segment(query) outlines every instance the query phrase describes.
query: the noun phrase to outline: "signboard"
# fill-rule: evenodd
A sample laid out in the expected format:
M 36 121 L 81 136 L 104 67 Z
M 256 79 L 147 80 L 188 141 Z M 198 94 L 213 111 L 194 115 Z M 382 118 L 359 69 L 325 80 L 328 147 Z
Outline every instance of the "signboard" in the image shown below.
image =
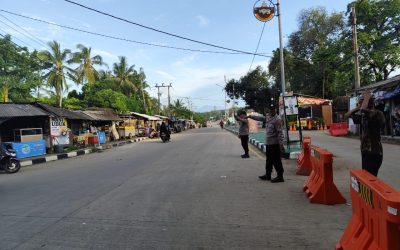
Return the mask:
M 298 108 L 297 97 L 295 96 L 286 96 L 284 97 L 285 109 L 286 115 L 298 115 L 299 113 Z
M 19 143 L 15 143 L 17 142 L 10 143 L 12 147 L 16 152 L 17 158 L 26 158 L 35 156 L 44 155 L 46 154 L 46 144 L 44 140 L 39 140 L 37 141 L 25 142 Z
M 255 6 L 261 1 L 257 1 L 255 5 L 254 6 L 253 11 L 254 15 L 259 21 L 266 22 L 272 19 L 273 18 L 275 13 L 275 9 L 274 4 L 270 1 L 269 0 L 267 4 L 265 1 L 262 2 L 260 6 Z
M 66 118 L 50 118 L 51 136 L 58 136 L 65 135 L 67 132 L 67 122 Z

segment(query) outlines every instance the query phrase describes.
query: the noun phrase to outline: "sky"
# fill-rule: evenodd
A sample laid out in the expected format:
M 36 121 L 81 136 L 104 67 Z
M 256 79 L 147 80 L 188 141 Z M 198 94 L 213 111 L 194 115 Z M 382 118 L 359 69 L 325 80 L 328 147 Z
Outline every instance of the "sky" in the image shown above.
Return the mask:
M 0 11 L 0 34 L 12 34 L 15 43 L 33 49 L 42 50 L 47 48 L 40 41 L 46 43 L 53 40 L 59 41 L 62 47 L 76 51 L 76 45 L 81 44 L 92 48 L 93 54 L 101 55 L 110 69 L 120 56 L 126 56 L 129 64 L 134 65 L 136 70 L 143 68 L 150 86 L 148 90 L 152 96 L 157 97 L 156 84 L 172 84 L 171 93 L 171 100 L 181 99 L 187 105 L 187 97 L 191 98 L 194 111 L 206 111 L 224 108 L 224 93 L 222 89 L 226 79 L 238 79 L 249 71 L 251 64 L 253 69 L 259 65 L 265 69 L 268 64 L 268 57 L 256 57 L 252 65 L 253 56 L 246 54 L 220 54 L 162 48 L 101 37 L 70 30 L 8 14 Z M 252 10 L 257 1 L 251 0 L 171 0 L 167 1 L 111 0 L 75 0 L 76 2 L 130 21 L 170 33 L 207 43 L 253 53 L 259 41 L 263 24 L 254 17 Z M 0 9 L 70 27 L 141 42 L 189 49 L 225 52 L 229 51 L 204 45 L 173 37 L 105 16 L 61 0 L 0 0 Z M 313 7 L 325 7 L 328 12 L 337 11 L 345 11 L 349 0 L 281 0 L 281 10 L 283 41 L 286 45 L 288 36 L 298 28 L 298 17 L 301 10 Z M 278 18 L 274 18 L 265 24 L 265 29 L 257 52 L 270 55 L 279 45 Z M 165 105 L 167 101 L 167 87 L 161 90 L 161 102 Z M 71 89 L 78 88 L 71 83 Z M 238 105 L 245 105 L 242 101 Z M 28 36 L 33 34 L 34 38 Z

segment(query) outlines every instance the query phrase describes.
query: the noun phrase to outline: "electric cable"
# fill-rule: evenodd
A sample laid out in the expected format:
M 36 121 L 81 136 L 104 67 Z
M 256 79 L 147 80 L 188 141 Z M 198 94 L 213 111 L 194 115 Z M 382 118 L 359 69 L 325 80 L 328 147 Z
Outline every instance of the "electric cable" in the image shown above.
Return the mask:
M 267 22 L 264 22 L 262 30 L 258 41 L 257 46 L 252 59 L 251 65 L 250 65 L 248 73 L 250 72 L 254 62 L 256 54 L 257 54 L 261 40 L 262 40 L 263 35 L 266 23 Z
M 5 19 L 9 22 L 13 24 L 13 25 L 17 27 L 21 30 L 25 32 L 27 34 L 26 36 L 36 43 L 41 45 L 42 46 L 48 47 L 48 45 L 43 41 L 39 38 L 34 35 L 26 30 L 26 29 L 17 24 L 8 18 L 1 14 L 0 15 L 1 17 Z
M 29 44 L 22 40 L 17 37 L 14 36 L 15 39 L 20 41 L 20 42 L 24 44 L 28 47 L 34 47 L 30 44 Z M 7 32 L 4 30 L 0 28 L 0 31 L 5 32 L 3 33 L 7 34 L 10 32 Z M 3 36 L 2 34 L 1 36 L 5 38 L 4 34 Z M 23 47 L 17 46 L 21 48 Z M 0 21 L 1 23 L 1 19 Z
M 98 10 L 82 4 L 73 1 L 67 0 L 63 0 L 65 1 L 91 11 L 119 20 L 133 25 L 160 33 L 177 38 L 204 45 L 221 49 L 240 53 L 245 54 L 253 55 L 253 53 L 235 49 L 228 48 L 223 46 L 211 44 L 211 43 L 201 41 L 189 38 L 179 35 L 164 31 L 131 21 L 108 13 Z
M 112 39 L 138 44 L 150 46 L 157 47 L 172 49 L 186 51 L 205 53 L 220 54 L 243 55 L 243 53 L 241 52 L 233 52 L 219 51 L 215 51 L 195 49 L 186 48 L 171 46 L 157 44 L 138 41 L 126 38 L 124 38 L 106 34 L 94 32 L 73 27 L 59 24 L 52 22 L 46 21 L 41 19 L 30 17 L 9 11 L 2 9 L 0 9 L 0 11 L 13 15 L 32 20 L 63 28 L 80 32 L 97 36 L 104 37 Z M 258 56 L 265 57 L 271 57 L 271 56 L 264 54 L 258 54 Z

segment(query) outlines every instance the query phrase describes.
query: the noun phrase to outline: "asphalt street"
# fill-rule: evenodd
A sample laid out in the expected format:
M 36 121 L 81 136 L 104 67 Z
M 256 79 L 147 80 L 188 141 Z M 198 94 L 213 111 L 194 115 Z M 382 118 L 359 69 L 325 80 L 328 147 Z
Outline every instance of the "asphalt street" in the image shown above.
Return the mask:
M 173 135 L 170 143 L 164 144 L 157 140 L 150 140 L 80 157 L 23 168 L 19 173 L 12 175 L 0 174 L 0 249 L 216 249 L 332 249 L 340 237 L 351 216 L 351 206 L 345 205 L 328 206 L 311 204 L 301 190 L 306 177 L 294 175 L 296 166 L 294 161 L 284 161 L 286 182 L 274 184 L 258 180 L 257 176 L 264 173 L 265 158 L 253 147 L 250 159 L 241 159 L 242 150 L 238 138 L 226 131 L 218 128 L 203 128 Z M 340 190 L 348 190 L 348 183 L 344 180 Z

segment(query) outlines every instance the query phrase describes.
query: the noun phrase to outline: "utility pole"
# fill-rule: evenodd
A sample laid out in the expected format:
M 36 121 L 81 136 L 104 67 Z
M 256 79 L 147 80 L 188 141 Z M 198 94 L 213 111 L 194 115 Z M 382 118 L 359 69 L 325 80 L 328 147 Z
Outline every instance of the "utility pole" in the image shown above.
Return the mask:
M 355 81 L 355 94 L 357 97 L 357 92 L 360 87 L 360 82 L 359 63 L 359 51 L 358 47 L 357 30 L 356 21 L 357 23 L 356 14 L 356 10 L 354 5 L 351 9 L 352 11 L 352 21 L 353 41 L 353 45 L 355 64 L 355 69 L 354 67 L 355 73 L 354 77 Z
M 280 53 L 280 57 L 281 75 L 281 85 L 282 95 L 285 96 L 286 89 L 285 76 L 284 60 L 283 43 L 283 42 L 281 19 L 280 0 L 277 0 L 277 7 L 278 17 L 279 35 Z
M 158 99 L 158 114 L 160 114 L 160 107 L 161 105 L 160 100 L 160 94 L 161 96 L 160 91 L 160 87 L 163 87 L 157 84 L 156 85 L 155 87 L 158 89 L 158 95 L 157 93 Z
M 171 83 L 165 87 L 169 88 L 168 89 L 168 108 L 170 108 L 170 88 L 172 87 L 172 83 Z
M 162 83 L 162 85 L 155 84 L 157 85 L 154 87 L 158 88 L 158 113 L 160 113 L 160 109 L 161 105 L 160 100 L 160 88 L 168 88 L 168 109 L 170 106 L 170 88 L 172 87 L 172 83 L 171 83 L 168 85 L 164 85 L 164 83 Z
M 145 114 L 146 112 L 146 104 L 145 100 L 144 87 L 144 82 L 142 78 L 142 76 L 140 80 L 141 82 L 142 95 L 143 101 L 143 106 Z

